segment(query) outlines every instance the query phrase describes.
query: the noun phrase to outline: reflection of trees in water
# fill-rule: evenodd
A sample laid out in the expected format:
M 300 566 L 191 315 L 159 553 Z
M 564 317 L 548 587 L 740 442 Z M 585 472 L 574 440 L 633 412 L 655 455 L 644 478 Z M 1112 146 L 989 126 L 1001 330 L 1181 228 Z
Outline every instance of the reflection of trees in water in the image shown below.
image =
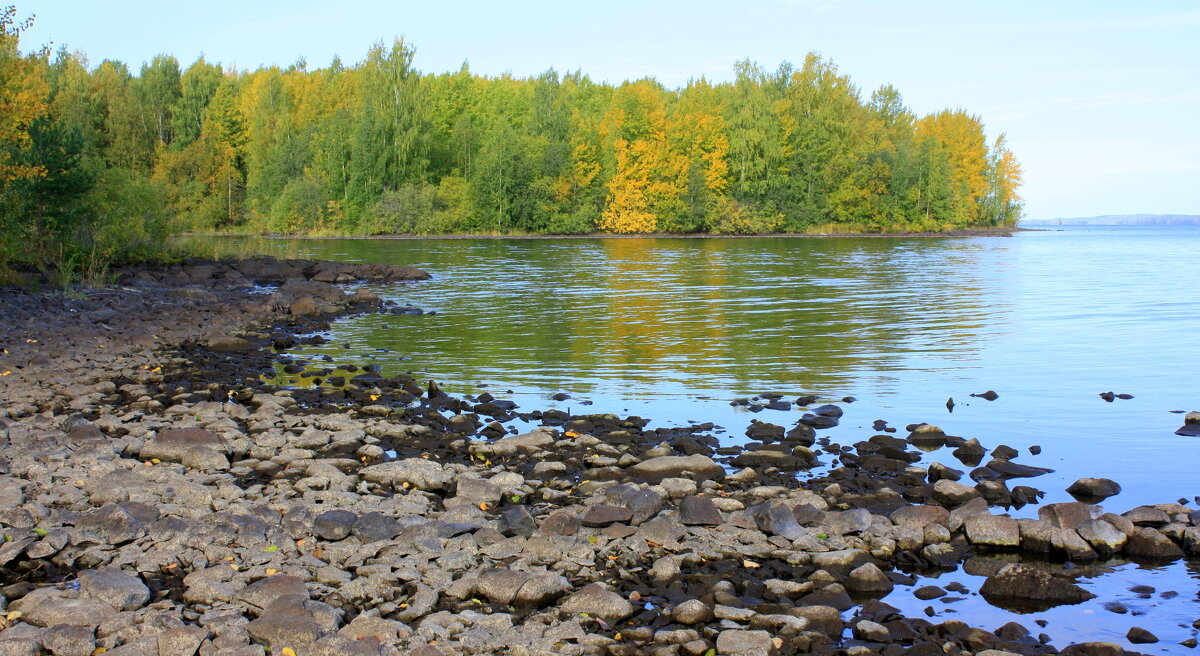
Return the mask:
M 267 242 L 277 255 L 421 264 L 431 269 L 435 280 L 413 287 L 411 298 L 438 306 L 437 317 L 352 319 L 347 326 L 356 334 L 356 347 L 414 353 L 413 364 L 461 381 L 504 380 L 579 391 L 669 382 L 693 389 L 843 390 L 858 377 L 909 368 L 915 358 L 971 359 L 977 356 L 981 336 L 997 319 L 991 316 L 1007 267 L 998 241 L 871 238 L 805 239 L 669 239 L 527 240 L 296 240 Z

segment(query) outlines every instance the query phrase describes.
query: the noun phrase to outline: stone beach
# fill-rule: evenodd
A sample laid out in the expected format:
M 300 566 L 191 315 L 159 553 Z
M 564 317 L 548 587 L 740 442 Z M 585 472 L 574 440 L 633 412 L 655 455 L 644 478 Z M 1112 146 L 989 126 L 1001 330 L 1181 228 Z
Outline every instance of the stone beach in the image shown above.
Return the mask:
M 202 262 L 125 273 L 118 285 L 67 295 L 0 289 L 0 436 L 0 523 L 5 536 L 0 548 L 0 654 L 230 656 L 273 654 L 634 654 L 747 656 L 761 654 L 1128 654 L 1156 641 L 1153 625 L 1131 632 L 1126 643 L 1053 644 L 1032 625 L 972 626 L 969 620 L 906 616 L 880 599 L 921 573 L 970 566 L 988 577 L 978 594 L 996 605 L 1035 608 L 1082 602 L 1094 596 L 1075 580 L 1091 564 L 1115 557 L 1167 562 L 1200 554 L 1200 513 L 1176 501 L 1112 512 L 1093 503 L 1120 493 L 1108 479 L 1080 479 L 1070 491 L 1083 501 L 1039 505 L 1037 519 L 1008 517 L 1006 509 L 1039 503 L 1044 493 L 1031 484 L 1047 469 L 1026 464 L 1015 449 L 950 435 L 927 423 L 897 429 L 881 424 L 855 444 L 834 444 L 817 433 L 837 423 L 848 399 L 813 397 L 744 400 L 807 409 L 793 426 L 752 422 L 746 446 L 726 446 L 711 435 L 711 425 L 650 429 L 643 418 L 519 408 L 488 393 L 465 397 L 446 394 L 435 383 L 353 362 L 304 362 L 288 356 L 288 349 L 315 339 L 339 315 L 372 312 L 419 314 L 420 309 L 383 304 L 368 285 L 428 278 L 416 268 L 309 261 L 252 260 L 229 263 Z M 948 449 L 965 467 L 919 466 L 922 451 Z M 915 594 L 942 599 L 948 590 L 929 585 Z M 305 385 L 282 385 L 281 369 Z M 1181 432 L 1200 423 L 1190 414 Z

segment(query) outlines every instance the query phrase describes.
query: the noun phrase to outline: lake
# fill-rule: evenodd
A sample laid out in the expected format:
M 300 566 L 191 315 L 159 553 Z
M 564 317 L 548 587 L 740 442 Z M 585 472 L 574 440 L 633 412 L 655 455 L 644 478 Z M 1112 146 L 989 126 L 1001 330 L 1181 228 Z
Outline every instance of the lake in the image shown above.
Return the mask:
M 430 271 L 431 281 L 375 289 L 386 298 L 437 312 L 420 316 L 367 315 L 337 321 L 324 346 L 308 348 L 299 355 L 332 355 L 337 362 L 375 362 L 391 373 L 412 371 L 455 392 L 511 397 L 525 410 L 553 408 L 641 415 L 659 426 L 714 421 L 723 440 L 740 444 L 751 418 L 789 426 L 801 416 L 798 410 L 753 412 L 730 401 L 763 393 L 851 397 L 840 426 L 818 433 L 846 445 L 872 436 L 872 421 L 883 419 L 905 436 L 905 424 L 927 422 L 991 448 L 1004 443 L 1023 452 L 1015 461 L 1055 469 L 1053 474 L 1017 481 L 1047 491 L 1043 503 L 1070 500 L 1065 487 L 1081 476 L 1114 478 L 1125 490 L 1103 504 L 1111 512 L 1200 495 L 1200 439 L 1176 436 L 1186 410 L 1200 409 L 1200 227 L 1066 227 L 1017 233 L 1012 238 L 913 238 L 261 240 L 255 247 L 282 256 L 413 265 Z M 1097 604 L 1117 597 L 1132 607 L 1162 605 L 1146 623 L 1170 645 L 1189 636 L 1196 611 L 1194 568 L 1181 563 L 1158 569 L 1125 565 L 1095 581 L 1109 591 L 1093 603 L 1050 611 L 1055 640 L 1097 636 L 1120 642 L 1137 618 L 1106 613 Z M 1186 592 L 1172 600 L 1144 601 L 1120 587 L 1145 582 Z M 961 610 L 976 622 L 990 610 L 980 597 L 970 597 Z M 926 603 L 893 593 L 887 602 L 917 614 Z M 962 468 L 944 449 L 925 458 Z M 1100 392 L 1132 394 L 1133 399 L 1105 402 Z M 995 402 L 969 396 L 989 390 L 999 393 Z M 1031 505 L 1011 514 L 1037 516 Z M 1098 629 L 1093 613 L 1104 613 L 1105 625 Z M 571 395 L 565 402 L 549 398 L 560 391 Z M 995 627 L 1012 618 L 996 613 Z
M 330 343 L 305 353 L 332 354 L 340 361 L 372 361 L 392 372 L 413 371 L 459 393 L 483 391 L 515 400 L 525 409 L 556 407 L 573 411 L 638 414 L 661 426 L 711 420 L 726 429 L 725 440 L 740 441 L 751 418 L 791 426 L 800 412 L 751 412 L 729 402 L 766 392 L 855 397 L 838 428 L 822 433 L 847 444 L 870 436 L 876 418 L 900 428 L 915 422 L 935 423 L 950 434 L 978 438 L 985 446 L 1042 447 L 1042 454 L 1017 460 L 1057 470 L 1031 482 L 1048 492 L 1046 502 L 1065 499 L 1064 488 L 1080 476 L 1111 477 L 1126 489 L 1108 503 L 1118 509 L 1200 495 L 1194 468 L 1200 461 L 1200 441 L 1174 435 L 1185 411 L 1200 408 L 1200 258 L 1200 227 L 1070 227 L 1017 233 L 1014 237 L 919 238 L 263 240 L 255 245 L 277 255 L 414 265 L 432 272 L 432 281 L 376 289 L 386 298 L 437 312 L 426 316 L 367 315 L 337 322 Z M 1135 397 L 1108 403 L 1097 395 L 1107 390 Z M 992 403 L 968 395 L 989 390 L 1000 394 Z M 559 391 L 573 397 L 560 403 L 548 398 Z

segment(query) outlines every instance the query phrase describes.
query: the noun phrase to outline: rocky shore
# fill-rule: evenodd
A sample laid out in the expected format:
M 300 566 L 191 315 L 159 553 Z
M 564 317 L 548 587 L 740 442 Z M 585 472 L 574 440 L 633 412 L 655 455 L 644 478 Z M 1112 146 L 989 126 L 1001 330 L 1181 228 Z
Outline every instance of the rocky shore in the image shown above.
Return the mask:
M 794 427 L 754 422 L 746 446 L 721 445 L 706 425 L 651 429 L 643 418 L 525 410 L 493 396 L 451 397 L 433 383 L 354 362 L 304 362 L 287 353 L 348 312 L 420 312 L 386 304 L 360 283 L 420 280 L 429 276 L 417 269 L 307 261 L 252 260 L 128 272 L 118 285 L 67 296 L 0 289 L 0 528 L 0 654 L 220 656 L 340 654 L 633 654 L 741 656 L 800 653 L 866 655 L 1132 654 L 1133 645 L 1157 642 L 1153 627 L 1130 632 L 1125 644 L 1090 642 L 1056 646 L 1035 626 L 980 627 L 940 616 L 908 617 L 879 599 L 923 573 L 968 566 L 988 578 L 978 593 L 996 604 L 1035 608 L 1082 602 L 1093 595 L 1074 580 L 1089 564 L 1117 556 L 1163 562 L 1200 554 L 1200 513 L 1176 501 L 1112 514 L 1084 501 L 1041 505 L 1036 519 L 1009 518 L 1004 509 L 1039 502 L 1041 490 L 1008 482 L 1046 471 L 1020 462 L 1017 450 L 948 435 L 927 423 L 896 430 L 880 422 L 856 444 L 839 445 L 817 435 L 843 413 L 840 399 L 762 399 L 809 407 Z M 1083 479 L 1072 492 L 1092 503 L 1117 492 L 1111 481 Z M 947 448 L 971 471 L 920 465 L 922 451 Z M 966 591 L 925 585 L 914 594 L 929 599 Z M 303 388 L 275 384 L 281 370 L 309 381 Z M 541 427 L 526 432 L 509 429 L 515 419 Z

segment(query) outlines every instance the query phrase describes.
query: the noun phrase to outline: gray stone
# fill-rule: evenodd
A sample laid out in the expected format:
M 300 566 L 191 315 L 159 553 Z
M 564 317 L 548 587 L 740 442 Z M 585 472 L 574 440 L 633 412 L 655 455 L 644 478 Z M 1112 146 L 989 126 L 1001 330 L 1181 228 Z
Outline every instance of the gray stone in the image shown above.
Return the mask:
M 579 530 L 581 526 L 581 521 L 578 516 L 568 511 L 556 511 L 543 520 L 539 528 L 542 533 L 548 535 L 561 535 L 566 536 L 575 535 Z
M 197 445 L 188 448 L 183 454 L 180 460 L 183 465 L 192 469 L 212 471 L 224 471 L 229 469 L 230 465 L 226 456 L 217 450 L 208 446 Z
M 1020 543 L 1020 532 L 1018 523 L 1015 519 L 1005 516 L 995 516 L 991 514 L 971 516 L 964 521 L 964 525 L 968 539 L 972 544 L 997 547 L 1017 547 Z
M 854 569 L 850 573 L 846 583 L 846 588 L 852 592 L 883 596 L 891 592 L 894 586 L 892 582 L 882 570 L 873 563 L 868 562 Z
M 716 526 L 722 524 L 722 518 L 720 512 L 710 497 L 698 496 L 685 497 L 681 500 L 679 518 L 681 523 L 685 525 L 710 526 Z
M 336 509 L 321 513 L 314 518 L 313 527 L 314 532 L 317 536 L 326 540 L 335 541 L 341 540 L 349 536 L 358 519 L 354 513 L 346 510 Z
M 319 628 L 311 613 L 300 611 L 288 611 L 263 615 L 247 624 L 245 628 L 252 640 L 269 648 L 273 653 L 281 651 L 285 647 L 290 647 L 300 652 L 302 648 L 315 642 L 320 636 Z
M 523 504 L 506 509 L 501 513 L 499 530 L 506 536 L 517 536 L 530 537 L 538 528 L 537 523 Z
M 81 599 L 60 598 L 56 599 L 47 599 L 28 608 L 22 606 L 22 620 L 37 626 L 50 627 L 61 625 L 96 627 L 117 614 L 116 610 L 112 605 L 96 599 Z
M 500 487 L 489 481 L 477 478 L 459 477 L 456 482 L 456 495 L 446 503 L 463 503 L 477 506 L 482 503 L 486 504 L 490 507 L 494 507 L 501 499 L 502 491 Z
M 713 617 L 713 610 L 705 603 L 697 599 L 691 599 L 678 604 L 671 610 L 671 616 L 674 621 L 680 624 L 689 625 L 704 623 L 710 621 Z
M 1125 556 L 1167 560 L 1176 560 L 1185 556 L 1183 550 L 1162 533 L 1152 528 L 1144 527 L 1138 529 L 1128 540 L 1124 547 Z
M 359 475 L 365 480 L 397 489 L 411 487 L 427 491 L 438 491 L 444 489 L 450 481 L 450 476 L 439 463 L 420 458 L 408 459 L 371 465 L 360 470 Z
M 949 518 L 949 513 L 943 506 L 925 505 L 913 505 L 899 508 L 890 515 L 891 521 L 898 526 L 909 526 L 922 529 L 932 523 L 947 525 Z
M 91 656 L 95 649 L 94 628 L 85 626 L 57 625 L 47 630 L 42 638 L 42 643 L 45 649 L 55 656 Z
M 778 535 L 789 540 L 795 540 L 805 534 L 804 530 L 796 519 L 791 507 L 783 503 L 768 503 L 758 507 L 754 514 L 755 520 L 760 530 L 766 533 Z
M 1129 537 L 1110 523 L 1102 519 L 1084 521 L 1079 525 L 1078 534 L 1102 557 L 1108 557 L 1120 552 Z
M 666 478 L 679 477 L 689 472 L 693 477 L 704 479 L 720 479 L 724 477 L 724 468 L 707 456 L 697 454 L 688 456 L 664 456 L 647 459 L 632 466 L 627 469 L 633 476 L 652 482 L 657 482 Z
M 597 583 L 592 583 L 582 588 L 564 599 L 560 606 L 560 611 L 567 615 L 576 615 L 585 613 L 592 617 L 597 617 L 613 625 L 636 612 L 634 606 L 622 596 Z
M 297 596 L 308 599 L 308 592 L 305 583 L 298 577 L 289 575 L 277 574 L 259 580 L 249 584 L 237 594 L 236 600 L 246 605 L 254 614 L 261 614 L 276 601 L 282 598 Z
M 869 620 L 860 620 L 854 624 L 854 635 L 859 639 L 868 641 L 884 643 L 890 641 L 890 633 L 888 629 L 882 625 Z
M 86 513 L 75 524 L 80 528 L 90 532 L 100 537 L 110 544 L 115 545 L 120 545 L 134 540 L 145 535 L 146 531 L 144 524 L 119 505 L 110 504 Z
M 761 630 L 749 630 L 727 629 L 719 633 L 716 640 L 716 651 L 723 656 L 767 656 L 775 651 L 775 647 L 773 637 L 769 632 Z
M 587 508 L 580 520 L 584 526 L 595 527 L 602 527 L 617 523 L 624 523 L 629 522 L 632 516 L 632 511 L 626 507 L 597 504 Z
M 145 442 L 140 451 L 139 456 L 142 460 L 156 459 L 182 462 L 189 449 L 198 446 L 207 447 L 221 453 L 228 453 L 228 445 L 220 435 L 201 428 L 179 428 L 159 431 L 156 435 Z
M 1101 499 L 1113 496 L 1121 492 L 1121 486 L 1110 479 L 1104 478 L 1085 478 L 1078 479 L 1065 490 L 1069 493 L 1075 496 L 1090 499 Z
M 604 493 L 611 505 L 621 506 L 630 509 L 632 515 L 628 521 L 630 525 L 636 526 L 656 516 L 663 509 L 663 498 L 656 492 L 650 489 L 643 489 L 623 484 L 606 487 Z
M 209 637 L 210 633 L 207 629 L 191 626 L 176 626 L 164 631 L 157 636 L 158 656 L 193 656 L 198 650 L 202 642 Z
M 149 601 L 151 594 L 149 589 L 138 576 L 115 568 L 102 568 L 82 571 L 78 577 L 81 595 L 106 602 L 119 610 L 134 610 L 142 607 Z
M 1077 529 L 1083 522 L 1096 519 L 1103 513 L 1103 509 L 1098 506 L 1075 502 L 1048 504 L 1038 509 L 1039 518 L 1061 528 Z
M 943 478 L 935 483 L 933 489 L 933 496 L 936 501 L 946 507 L 953 507 L 961 505 L 975 498 L 980 498 L 980 492 L 974 488 L 965 484 Z
M 1095 595 L 1075 585 L 1070 578 L 1055 576 L 1043 570 L 1028 566 L 1013 564 L 1005 565 L 997 574 L 987 578 L 979 591 L 990 603 L 993 599 L 1041 602 L 1052 604 L 1076 604 L 1094 598 Z
M 365 543 L 392 539 L 401 532 L 402 528 L 396 519 L 378 512 L 372 511 L 359 516 L 352 527 L 352 533 Z

